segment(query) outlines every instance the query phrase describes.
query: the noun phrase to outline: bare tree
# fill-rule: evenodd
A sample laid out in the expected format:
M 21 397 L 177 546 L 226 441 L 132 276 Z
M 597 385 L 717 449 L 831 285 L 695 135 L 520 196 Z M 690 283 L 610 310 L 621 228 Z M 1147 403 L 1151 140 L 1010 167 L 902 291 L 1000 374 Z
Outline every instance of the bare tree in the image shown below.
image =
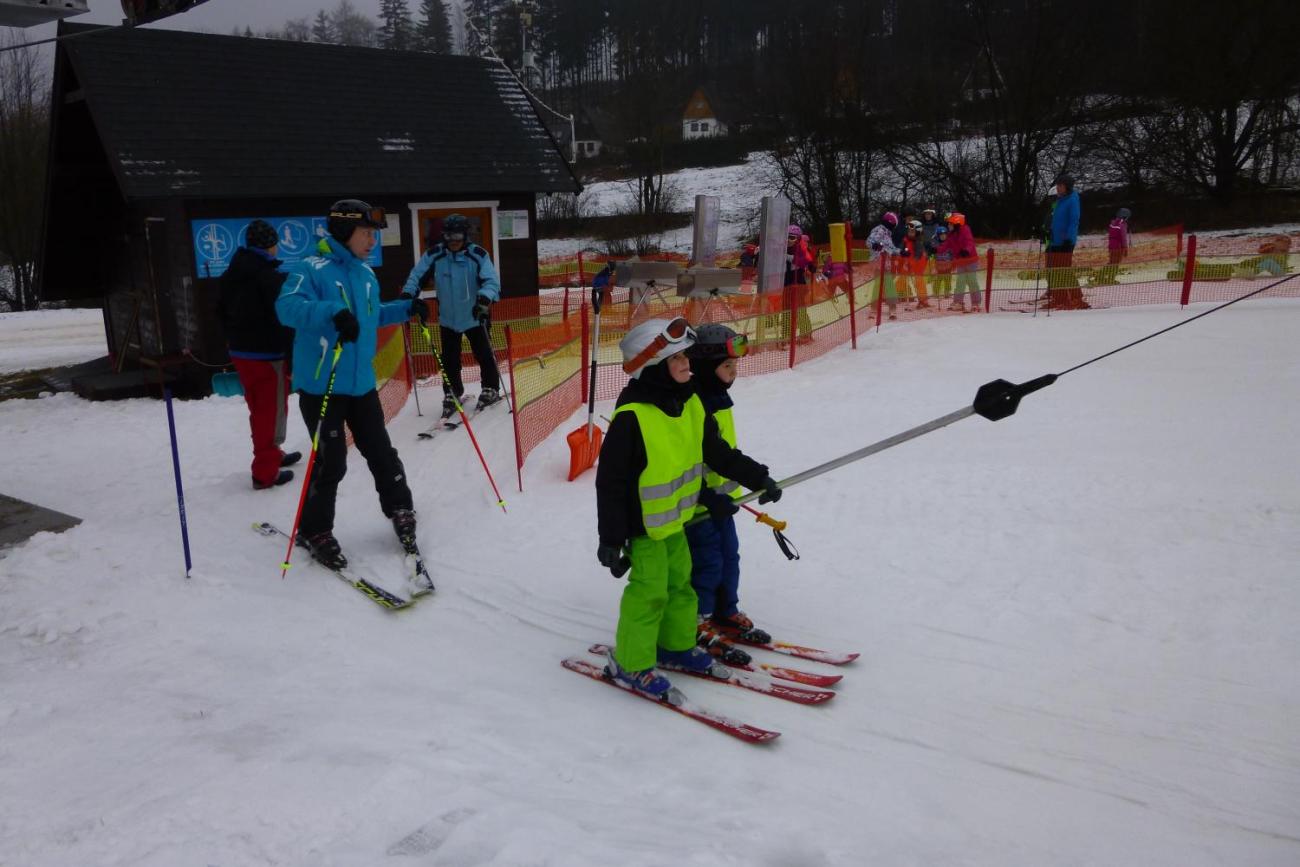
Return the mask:
M 15 310 L 34 310 L 40 303 L 38 257 L 43 210 L 49 128 L 49 78 L 46 67 L 35 48 L 11 48 L 22 41 L 6 32 L 0 36 L 0 260 L 7 259 L 12 285 L 0 285 L 0 302 Z

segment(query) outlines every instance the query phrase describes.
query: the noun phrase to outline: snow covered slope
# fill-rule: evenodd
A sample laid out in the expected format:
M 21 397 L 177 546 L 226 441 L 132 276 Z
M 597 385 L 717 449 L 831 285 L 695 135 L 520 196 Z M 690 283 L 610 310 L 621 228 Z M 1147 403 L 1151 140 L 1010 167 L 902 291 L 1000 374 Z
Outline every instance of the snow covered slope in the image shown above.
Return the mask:
M 1300 584 L 1300 477 L 1294 443 L 1300 424 L 1300 304 L 1253 300 L 1063 378 L 996 425 L 976 417 L 791 490 L 775 508 L 804 557 L 787 564 L 765 530 L 743 523 L 743 605 L 762 624 L 790 641 L 862 652 L 827 705 L 808 707 L 682 678 L 691 697 L 785 736 L 768 746 L 752 747 L 563 670 L 558 660 L 612 635 L 621 585 L 595 563 L 593 474 L 566 484 L 568 423 L 529 458 L 523 495 L 506 490 L 509 515 L 500 514 L 463 433 L 419 444 L 413 403 L 390 426 L 411 478 L 439 593 L 409 611 L 390 615 L 304 561 L 279 579 L 280 544 L 252 533 L 252 520 L 291 524 L 298 489 L 250 490 L 246 413 L 240 400 L 215 398 L 176 405 L 195 570 L 184 580 L 163 404 L 151 400 L 89 404 L 70 395 L 0 403 L 4 491 L 86 519 L 64 535 L 43 534 L 0 556 L 0 864 L 45 867 L 219 865 L 847 865 L 1293 865 L 1300 862 Z M 962 317 L 895 327 L 787 373 L 742 380 L 736 387 L 742 445 L 782 477 L 968 404 L 980 383 L 1055 372 L 1194 313 L 1164 306 L 1045 316 Z M 401 563 L 362 461 L 352 454 L 336 531 L 353 560 L 381 579 Z M 509 415 L 496 409 L 475 422 L 499 482 L 513 479 Z M 303 448 L 307 434 L 297 421 L 289 445 Z

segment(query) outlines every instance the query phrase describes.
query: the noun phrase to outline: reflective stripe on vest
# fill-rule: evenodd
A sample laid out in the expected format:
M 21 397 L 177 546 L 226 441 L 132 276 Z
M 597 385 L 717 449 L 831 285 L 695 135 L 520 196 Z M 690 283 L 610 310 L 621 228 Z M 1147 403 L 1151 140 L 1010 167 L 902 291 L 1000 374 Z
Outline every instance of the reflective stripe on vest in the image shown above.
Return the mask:
M 713 415 L 717 423 L 721 437 L 732 448 L 736 447 L 737 439 L 732 407 L 716 411 Z M 706 475 L 705 486 L 721 494 L 735 498 L 739 497 L 742 493 L 740 484 L 733 480 L 725 478 L 710 470 Z
M 651 404 L 631 403 L 618 408 L 613 415 L 629 411 L 636 415 L 647 455 L 647 465 L 638 479 L 638 494 L 643 522 L 648 536 L 655 540 L 664 539 L 680 531 L 694 511 L 705 474 L 702 450 L 705 412 L 697 395 L 687 401 L 680 417 L 670 417 Z

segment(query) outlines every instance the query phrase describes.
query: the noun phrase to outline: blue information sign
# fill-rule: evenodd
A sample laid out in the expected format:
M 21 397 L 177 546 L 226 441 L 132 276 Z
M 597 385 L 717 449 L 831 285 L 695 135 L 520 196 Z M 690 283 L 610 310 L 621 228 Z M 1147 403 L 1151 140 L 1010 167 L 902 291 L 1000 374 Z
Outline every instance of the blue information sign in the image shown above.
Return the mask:
M 196 260 L 200 278 L 219 277 L 227 268 L 236 248 L 245 244 L 245 232 L 252 218 L 191 220 L 191 226 Z M 326 235 L 326 219 L 322 217 L 263 217 L 276 231 L 279 238 L 278 258 L 289 266 L 315 254 L 318 241 Z M 382 243 L 376 243 L 366 262 L 373 267 L 382 265 Z

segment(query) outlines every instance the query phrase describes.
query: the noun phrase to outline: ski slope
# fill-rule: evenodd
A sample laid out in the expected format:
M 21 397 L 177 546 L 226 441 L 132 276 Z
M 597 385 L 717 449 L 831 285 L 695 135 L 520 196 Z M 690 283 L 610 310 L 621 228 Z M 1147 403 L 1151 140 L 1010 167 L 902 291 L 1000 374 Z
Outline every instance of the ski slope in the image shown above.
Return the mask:
M 595 563 L 593 472 L 566 484 L 568 422 L 528 459 L 522 495 L 515 490 L 510 420 L 502 406 L 474 421 L 510 510 L 500 513 L 463 432 L 420 443 L 413 402 L 389 428 L 409 471 L 438 593 L 408 611 L 389 614 L 303 559 L 280 580 L 281 545 L 250 530 L 255 519 L 291 524 L 299 489 L 251 490 L 246 412 L 237 398 L 176 404 L 194 568 L 184 579 L 164 404 L 153 399 L 90 404 L 69 394 L 0 404 L 0 491 L 84 518 L 80 526 L 0 553 L 0 865 L 19 867 L 229 865 L 467 865 L 828 867 L 832 865 L 1294 865 L 1300 862 L 1300 584 L 1300 464 L 1294 456 L 1300 421 L 1300 303 L 1267 299 L 1241 304 L 1067 376 L 997 424 L 975 417 L 792 489 L 775 507 L 804 558 L 787 564 L 765 529 L 742 524 L 743 606 L 780 639 L 863 654 L 849 667 L 800 666 L 845 675 L 835 700 L 813 708 L 679 676 L 676 681 L 694 700 L 784 736 L 754 747 L 563 670 L 560 659 L 613 636 L 621 584 Z M 954 317 L 890 328 L 793 371 L 741 380 L 735 388 L 742 445 L 783 477 L 969 404 L 979 384 L 1058 371 L 1200 311 L 1157 306 L 1041 316 Z M 401 558 L 362 461 L 352 454 L 335 532 L 361 570 L 395 585 Z M 306 447 L 305 427 L 296 419 L 288 446 Z

